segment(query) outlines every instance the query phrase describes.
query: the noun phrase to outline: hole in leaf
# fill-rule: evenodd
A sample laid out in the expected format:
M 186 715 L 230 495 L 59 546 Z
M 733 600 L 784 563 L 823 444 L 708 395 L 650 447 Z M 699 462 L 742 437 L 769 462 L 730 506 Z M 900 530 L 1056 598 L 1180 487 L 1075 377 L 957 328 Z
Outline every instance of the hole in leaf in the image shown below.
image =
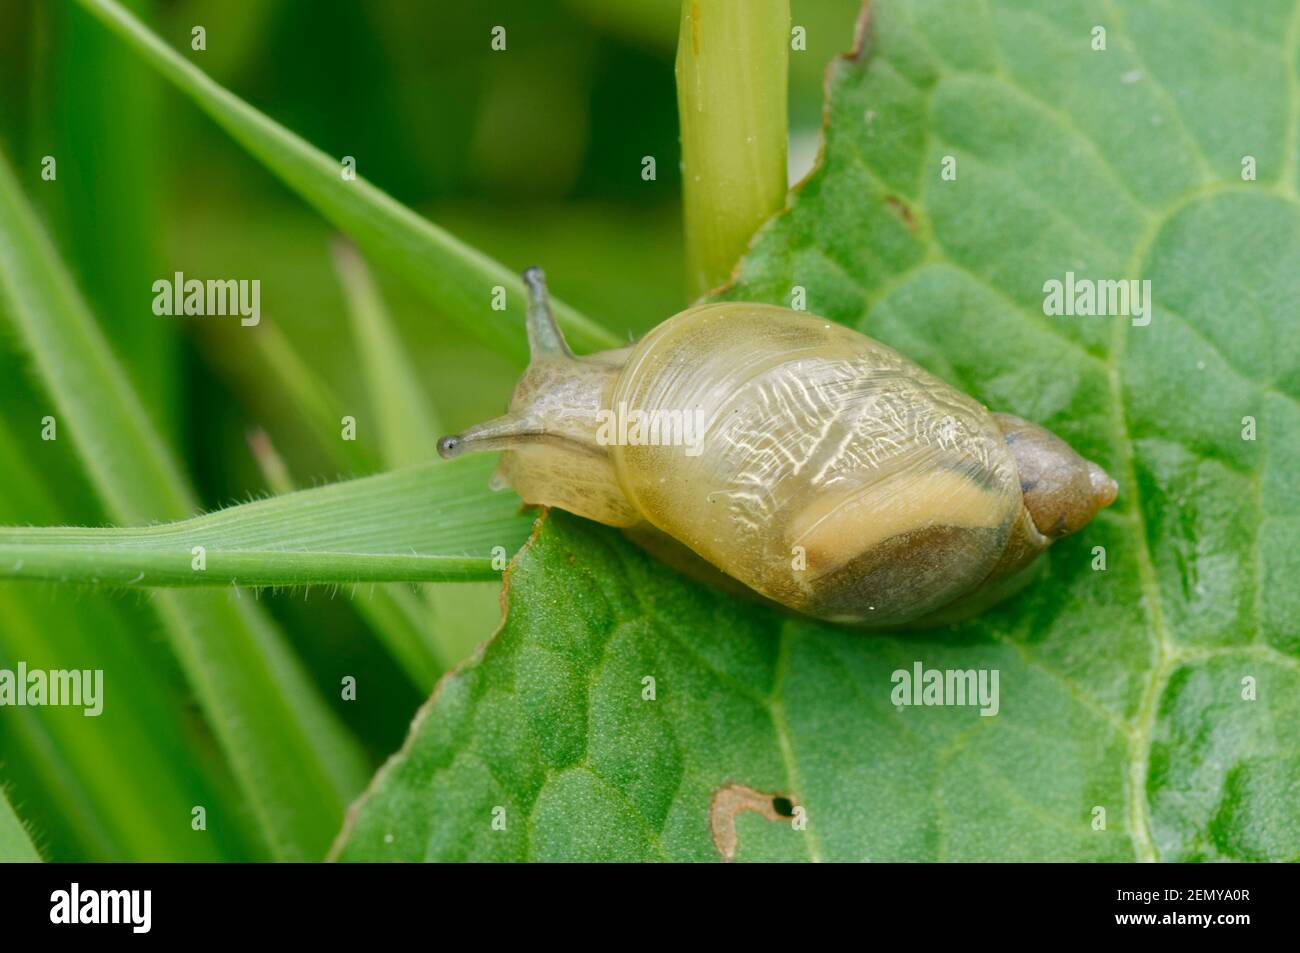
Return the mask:
M 764 792 L 738 783 L 729 783 L 715 790 L 710 803 L 709 821 L 715 847 L 723 861 L 730 862 L 735 859 L 738 847 L 736 825 L 736 817 L 745 812 L 755 812 L 767 821 L 785 823 L 793 816 L 798 802 L 794 797 L 774 792 Z

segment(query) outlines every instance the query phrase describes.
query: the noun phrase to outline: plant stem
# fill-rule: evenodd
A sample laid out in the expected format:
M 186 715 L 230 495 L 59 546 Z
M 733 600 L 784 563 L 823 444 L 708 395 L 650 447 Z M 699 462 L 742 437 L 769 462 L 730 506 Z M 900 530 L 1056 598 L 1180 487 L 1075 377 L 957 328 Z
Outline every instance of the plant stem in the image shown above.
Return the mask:
M 783 206 L 787 188 L 787 83 L 790 31 L 789 0 L 683 0 L 676 69 L 683 163 L 683 189 L 688 285 L 692 295 L 701 295 L 725 283 L 758 227 Z

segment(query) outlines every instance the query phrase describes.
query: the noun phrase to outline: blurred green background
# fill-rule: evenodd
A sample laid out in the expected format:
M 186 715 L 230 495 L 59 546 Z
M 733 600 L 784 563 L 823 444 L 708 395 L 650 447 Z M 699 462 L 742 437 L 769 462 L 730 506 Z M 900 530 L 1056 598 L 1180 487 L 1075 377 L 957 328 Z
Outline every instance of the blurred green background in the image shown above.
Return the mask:
M 686 305 L 674 78 L 679 0 L 190 0 L 133 0 L 125 4 L 214 79 L 333 156 L 355 155 L 358 174 L 512 269 L 544 265 L 555 294 L 622 335 L 635 336 Z M 147 406 L 177 448 L 208 509 L 270 492 L 247 441 L 250 429 L 264 429 L 300 487 L 366 472 L 356 459 L 345 467 L 313 436 L 266 347 L 278 332 L 346 414 L 366 403 L 342 295 L 330 260 L 330 227 L 86 14 L 62 0 L 0 0 L 0 141 Z M 31 584 L 0 584 L 0 666 L 105 668 L 130 685 L 131 706 L 109 706 L 98 720 L 74 710 L 0 708 L 0 778 L 47 859 L 243 858 L 258 855 L 241 817 L 201 843 L 178 843 L 156 816 L 207 799 L 230 802 L 234 787 L 141 594 L 110 594 Z M 315 589 L 262 595 L 323 689 L 378 763 L 397 748 L 424 693 L 404 676 L 344 593 Z M 6 322 L 0 321 L 0 524 L 104 524 L 105 518 L 67 441 L 40 441 L 40 421 L 51 407 Z M 376 261 L 369 262 L 439 418 L 450 431 L 501 412 L 517 370 L 453 331 Z M 791 53 L 791 166 L 794 179 L 810 168 L 817 148 L 823 67 L 850 44 L 859 0 L 792 0 L 792 21 L 807 31 L 807 50 Z M 262 326 L 251 330 L 227 319 L 155 317 L 152 283 L 177 271 L 189 277 L 261 279 Z M 461 657 L 492 633 L 498 614 L 496 586 L 461 586 L 442 624 Z M 368 687 L 355 704 L 338 701 L 336 673 L 342 667 Z M 490 50 L 490 30 L 506 25 L 508 51 Z M 57 159 L 58 179 L 41 181 L 41 158 Z M 642 180 L 642 156 L 656 156 L 657 180 Z M 193 26 L 206 29 L 206 51 L 189 49 Z M 360 462 L 379 455 L 362 430 Z

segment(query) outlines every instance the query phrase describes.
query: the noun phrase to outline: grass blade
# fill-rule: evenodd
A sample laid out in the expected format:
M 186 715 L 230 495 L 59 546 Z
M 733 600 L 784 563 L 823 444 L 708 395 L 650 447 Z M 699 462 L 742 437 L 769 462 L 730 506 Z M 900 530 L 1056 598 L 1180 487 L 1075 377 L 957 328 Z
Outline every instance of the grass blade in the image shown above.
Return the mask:
M 162 516 L 174 517 L 192 514 L 197 507 L 177 467 L 44 233 L 22 196 L 8 163 L 0 156 L 0 298 L 6 301 L 9 316 L 23 334 L 43 381 L 60 406 L 59 427 L 72 433 L 90 477 L 111 513 L 123 522 L 143 522 Z
M 413 684 L 423 692 L 431 692 L 440 676 L 449 668 L 452 661 L 444 657 L 431 643 L 426 622 L 431 613 L 429 605 L 411 588 L 399 585 L 389 585 L 352 593 L 352 604 L 410 678 Z
M 430 408 L 429 401 L 410 362 L 368 270 L 353 246 L 341 240 L 334 245 L 335 267 L 348 303 L 347 311 L 352 329 L 354 346 L 358 351 L 385 466 L 396 469 L 435 459 L 440 426 Z
M 517 497 L 491 493 L 486 488 L 494 461 L 488 456 L 437 462 L 248 503 L 187 520 L 137 528 L 0 528 L 0 577 L 55 580 L 119 586 L 282 586 L 383 581 L 477 581 L 498 579 L 491 552 L 498 545 L 510 554 L 526 540 L 532 519 L 520 513 Z M 195 547 L 203 547 L 202 569 L 196 569 Z
M 248 432 L 246 436 L 250 451 L 257 466 L 272 493 L 278 495 L 293 493 L 296 489 L 286 463 L 275 447 L 266 431 L 258 426 Z
M 352 795 L 364 780 L 367 768 L 355 742 L 325 705 L 259 609 L 247 601 L 233 601 L 223 593 L 167 593 L 155 600 L 173 649 L 216 734 L 275 857 L 306 860 L 323 854 Z M 8 164 L 0 158 L 0 297 L 21 335 L 98 492 L 113 519 L 126 523 L 185 518 L 197 508 L 188 486 L 133 391 L 48 238 L 22 196 Z
M 30 669 L 71 668 L 104 670 L 114 700 L 98 717 L 87 720 L 77 710 L 60 707 L 0 706 L 0 759 L 30 828 L 41 833 L 46 856 L 52 860 L 205 861 L 266 855 L 223 759 L 212 755 L 212 742 L 193 715 L 186 690 L 165 645 L 134 636 L 140 627 L 157 628 L 152 611 L 138 599 L 115 599 L 105 593 L 82 593 L 71 599 L 55 587 L 6 582 L 0 586 L 0 667 L 14 670 L 21 659 Z M 67 506 L 43 475 L 39 453 L 50 448 L 28 427 L 26 442 L 16 438 L 11 413 L 0 413 L 0 453 L 6 491 L 0 495 L 0 522 L 62 522 Z M 205 805 L 211 822 L 207 834 L 177 837 L 177 827 L 196 803 Z M 129 690 L 119 690 L 133 673 Z
M 23 862 L 37 862 L 41 859 L 25 829 L 8 801 L 3 788 L 0 786 L 0 863 Z
M 446 667 L 431 648 L 421 620 L 428 615 L 427 608 L 409 588 L 398 584 L 372 589 L 369 593 L 353 595 L 352 603 L 419 689 L 430 691 Z M 285 495 L 295 491 L 287 467 L 264 431 L 257 430 L 248 437 L 254 455 L 273 493 Z
M 168 151 L 157 149 L 154 132 L 163 121 L 163 99 L 148 69 L 106 35 L 94 18 L 71 4 L 38 5 L 51 37 L 51 61 L 35 115 L 45 150 L 59 158 L 59 178 L 40 192 L 71 269 L 78 274 L 96 313 L 116 316 L 105 332 L 137 391 L 170 436 L 179 432 L 182 405 L 177 402 L 180 363 L 174 326 L 158 321 L 145 305 L 153 279 L 162 273 L 162 191 L 157 184 L 167 181 Z M 154 0 L 131 0 L 129 5 L 137 15 L 153 14 L 160 5 Z
M 355 348 L 361 356 L 361 369 L 386 466 L 399 468 L 436 458 L 436 439 L 443 430 L 388 311 L 361 256 L 350 243 L 340 239 L 334 250 L 336 269 L 345 293 Z M 434 584 L 422 587 L 419 597 L 407 589 L 396 595 L 411 624 L 417 627 L 445 670 L 464 656 L 465 642 L 472 644 L 491 631 L 499 613 L 497 584 L 458 586 L 454 591 Z
M 522 364 L 528 359 L 523 319 L 525 304 L 524 285 L 517 274 L 414 213 L 360 177 L 345 180 L 341 160 L 326 155 L 225 89 L 170 47 L 115 0 L 78 0 L 221 126 L 254 157 L 375 258 L 390 265 L 430 299 L 446 319 L 454 321 L 495 350 Z M 563 303 L 552 299 L 553 310 L 571 345 L 580 352 L 618 346 L 616 336 Z M 507 289 L 506 309 L 502 312 L 491 310 L 493 287 Z
M 429 691 L 449 664 L 435 651 L 427 626 L 429 608 L 408 588 L 396 584 L 352 594 L 351 602 L 419 689 Z M 340 419 L 330 408 L 328 395 L 285 337 L 277 333 L 273 337 L 259 336 L 266 344 L 263 355 L 278 371 L 290 402 L 315 430 L 321 448 L 340 468 L 374 469 L 372 464 L 359 464 L 358 442 L 339 440 L 328 421 Z M 282 496 L 295 491 L 286 465 L 264 431 L 258 430 L 248 437 L 253 454 L 271 490 Z
M 248 821 L 246 809 L 221 758 L 208 756 L 212 742 L 195 719 L 168 659 L 136 650 L 139 630 L 158 628 L 146 611 L 125 612 L 104 594 L 75 600 L 36 587 L 11 584 L 0 587 L 0 667 L 13 671 L 24 661 L 30 670 L 69 668 L 103 670 L 108 702 L 98 718 L 83 718 L 80 709 L 57 706 L 0 708 L 0 760 L 27 807 L 24 818 L 41 834 L 50 860 L 209 862 L 229 858 L 265 857 L 268 850 Z M 205 807 L 209 830 L 195 833 L 189 829 L 191 807 L 197 804 Z
M 379 468 L 377 459 L 361 440 L 344 440 L 340 437 L 342 413 L 334 399 L 298 353 L 283 332 L 274 324 L 264 322 L 252 337 L 260 359 L 278 383 L 288 403 L 296 409 L 322 449 L 331 457 L 340 469 L 360 474 L 373 472 Z

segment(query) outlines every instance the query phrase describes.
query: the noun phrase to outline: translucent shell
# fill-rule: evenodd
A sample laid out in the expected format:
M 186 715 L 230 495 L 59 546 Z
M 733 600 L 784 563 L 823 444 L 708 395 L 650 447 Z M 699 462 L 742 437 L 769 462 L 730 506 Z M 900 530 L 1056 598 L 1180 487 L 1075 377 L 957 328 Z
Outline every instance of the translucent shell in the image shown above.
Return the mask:
M 632 347 L 575 357 L 568 348 L 549 308 L 544 277 L 536 268 L 525 271 L 531 363 L 516 385 L 506 414 L 440 439 L 439 454 L 503 450 L 495 484 L 513 487 L 525 502 L 558 507 L 622 529 L 639 544 L 680 570 L 735 588 L 742 586 L 807 615 L 874 628 L 945 623 L 980 611 L 1024 585 L 1036 558 L 1053 540 L 1079 530 L 1116 497 L 1116 482 L 1051 431 L 1012 415 L 993 413 L 881 343 L 821 318 L 768 305 L 729 302 L 692 308 L 669 319 Z
M 803 613 L 835 621 L 893 626 L 928 616 L 976 589 L 998 567 L 1024 509 L 1017 469 L 999 425 L 984 407 L 878 342 L 826 320 L 769 305 L 726 303 L 689 309 L 664 322 L 632 348 L 608 398 L 621 413 L 663 411 L 703 423 L 691 446 L 618 444 L 608 448 L 623 494 L 643 519 L 753 590 Z

